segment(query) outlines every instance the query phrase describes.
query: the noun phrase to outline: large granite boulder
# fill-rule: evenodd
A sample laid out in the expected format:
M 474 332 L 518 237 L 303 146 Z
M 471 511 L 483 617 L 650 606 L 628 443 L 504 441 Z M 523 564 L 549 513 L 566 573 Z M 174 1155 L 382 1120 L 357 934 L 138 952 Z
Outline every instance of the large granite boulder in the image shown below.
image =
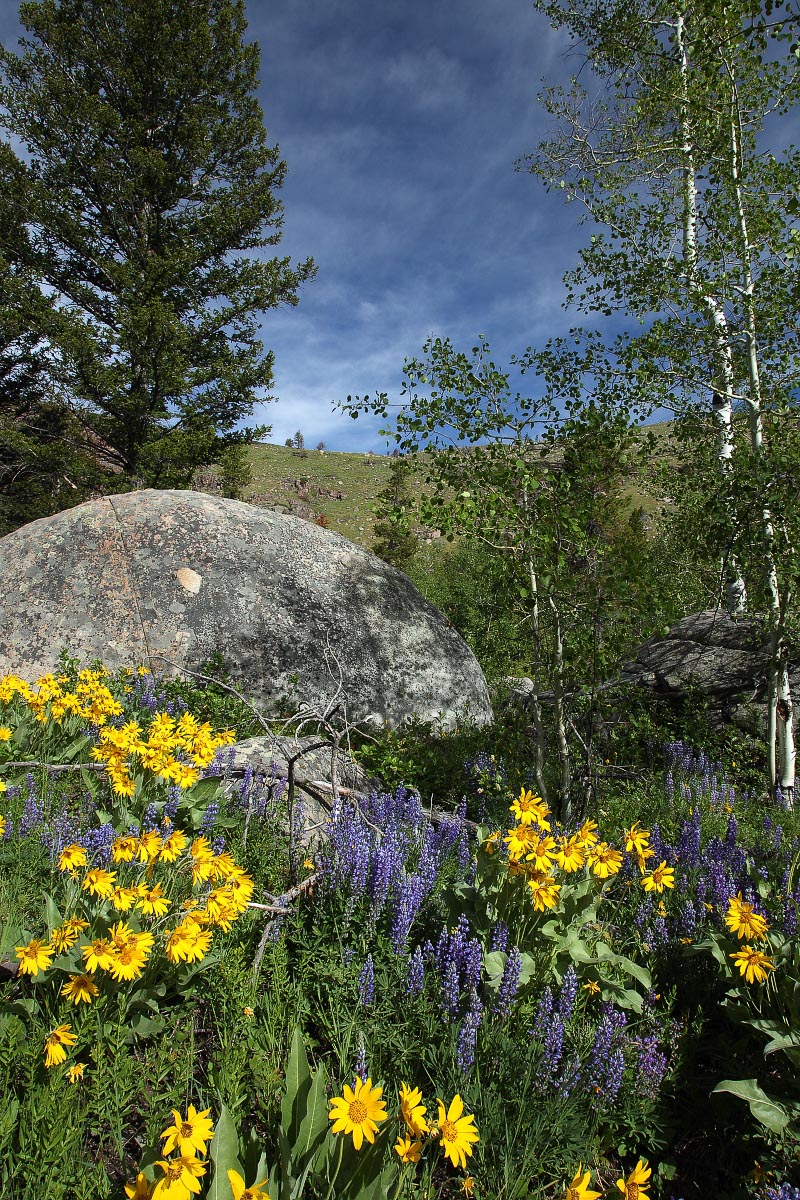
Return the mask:
M 475 657 L 441 613 L 422 598 L 404 574 L 344 538 L 301 519 L 197 492 L 149 490 L 104 497 L 30 524 L 0 539 L 0 672 L 13 671 L 30 680 L 54 668 L 62 648 L 84 661 L 99 657 L 110 667 L 143 662 L 158 670 L 197 669 L 217 652 L 225 659 L 234 685 L 259 706 L 289 714 L 300 704 L 325 704 L 340 696 L 350 720 L 400 723 L 413 714 L 451 728 L 464 710 L 481 725 L 493 719 L 486 683 Z

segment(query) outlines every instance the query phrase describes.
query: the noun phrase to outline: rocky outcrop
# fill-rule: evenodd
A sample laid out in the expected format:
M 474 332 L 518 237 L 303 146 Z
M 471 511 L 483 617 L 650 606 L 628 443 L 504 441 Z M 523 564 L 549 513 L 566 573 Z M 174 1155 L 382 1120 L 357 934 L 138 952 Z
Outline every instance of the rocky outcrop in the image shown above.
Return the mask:
M 638 684 L 665 699 L 681 700 L 691 694 L 705 698 L 720 721 L 729 720 L 753 733 L 763 732 L 766 720 L 766 704 L 770 656 L 768 635 L 764 623 L 752 618 L 735 618 L 720 610 L 707 610 L 687 616 L 670 628 L 666 634 L 653 636 L 639 647 L 634 658 L 621 668 L 621 682 Z M 793 696 L 800 694 L 800 660 L 790 664 Z M 800 705 L 795 703 L 795 723 L 800 719 Z
M 201 493 L 151 490 L 101 498 L 30 524 L 0 539 L 0 671 L 13 671 L 29 679 L 54 669 L 62 648 L 83 660 L 101 658 L 110 668 L 143 662 L 156 671 L 200 668 L 214 653 L 222 655 L 235 686 L 256 705 L 288 714 L 301 704 L 324 705 L 341 701 L 352 721 L 380 721 L 395 726 L 413 715 L 452 727 L 465 709 L 481 725 L 493 718 L 486 683 L 475 657 L 440 612 L 422 598 L 404 574 L 344 538 L 299 519 Z

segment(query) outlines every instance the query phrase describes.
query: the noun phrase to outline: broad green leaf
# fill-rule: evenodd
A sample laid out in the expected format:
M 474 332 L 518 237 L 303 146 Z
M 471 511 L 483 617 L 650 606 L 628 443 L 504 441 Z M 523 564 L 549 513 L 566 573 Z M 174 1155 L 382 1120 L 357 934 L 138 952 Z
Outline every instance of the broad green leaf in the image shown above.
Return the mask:
M 48 893 L 44 893 L 45 905 L 45 917 L 50 933 L 56 927 L 60 925 L 62 920 L 61 914 L 54 900 Z
M 88 750 L 92 743 L 92 739 L 84 734 L 69 743 L 59 754 L 51 755 L 50 759 L 53 764 L 60 764 L 71 763 L 84 757 L 85 752 Z
M 763 1091 L 754 1078 L 742 1080 L 723 1080 L 714 1088 L 713 1092 L 727 1092 L 747 1102 L 754 1118 L 772 1132 L 781 1134 L 791 1119 L 790 1114 L 783 1105 Z
M 243 1168 L 239 1158 L 238 1134 L 232 1117 L 225 1104 L 221 1106 L 209 1152 L 213 1167 L 213 1173 L 210 1186 L 206 1194 L 208 1200 L 231 1200 L 232 1190 L 227 1175 L 227 1170 L 235 1170 L 244 1178 Z
M 301 1124 L 307 1109 L 307 1102 L 312 1084 L 312 1078 L 301 1032 L 299 1026 L 294 1029 L 286 1071 L 284 1092 L 281 1102 L 281 1123 L 282 1129 L 290 1146 L 294 1146 L 298 1138 Z
M 292 1149 L 293 1169 L 310 1166 L 310 1161 L 325 1137 L 329 1128 L 328 1112 L 329 1108 L 327 1096 L 327 1074 L 323 1065 L 312 1074 L 312 1081 L 307 1100 L 306 1110 L 301 1121 L 296 1142 Z

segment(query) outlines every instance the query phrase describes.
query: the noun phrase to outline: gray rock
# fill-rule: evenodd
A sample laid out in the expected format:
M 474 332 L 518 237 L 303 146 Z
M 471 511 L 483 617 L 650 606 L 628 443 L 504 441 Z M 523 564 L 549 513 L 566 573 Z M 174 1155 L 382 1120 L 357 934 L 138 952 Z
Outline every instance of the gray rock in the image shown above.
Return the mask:
M 30 680 L 54 668 L 62 648 L 84 661 L 99 657 L 111 668 L 143 662 L 155 669 L 197 669 L 216 652 L 226 661 L 234 685 L 256 705 L 288 714 L 302 703 L 324 705 L 341 697 L 352 721 L 377 721 L 395 726 L 414 715 L 452 727 L 466 709 L 478 724 L 491 722 L 492 712 L 485 679 L 471 651 L 439 611 L 422 598 L 405 575 L 337 534 L 293 517 L 201 493 L 151 490 L 101 498 L 30 524 L 0 539 L 0 671 L 13 671 Z
M 766 686 L 769 660 L 769 648 L 763 625 L 750 618 L 734 618 L 722 610 L 707 610 L 687 616 L 670 628 L 666 634 L 652 637 L 637 649 L 635 659 L 622 668 L 622 681 L 635 681 L 664 694 L 679 695 L 691 690 L 707 696 L 725 696 L 746 691 L 759 691 Z
M 224 793 L 230 795 L 240 790 L 243 778 L 250 768 L 253 774 L 252 807 L 254 813 L 264 808 L 272 809 L 271 800 L 285 796 L 291 760 L 297 803 L 301 805 L 301 818 L 297 830 L 300 845 L 313 846 L 323 838 L 333 797 L 327 787 L 332 781 L 332 758 L 330 746 L 319 746 L 321 739 L 315 736 L 289 737 L 275 735 L 254 737 L 239 742 L 222 752 L 224 775 L 221 786 Z M 365 773 L 343 748 L 339 748 L 336 757 L 337 787 L 367 793 L 379 784 Z
M 722 610 L 707 610 L 687 616 L 670 628 L 666 634 L 652 637 L 637 649 L 634 659 L 622 667 L 620 680 L 643 686 L 664 699 L 680 699 L 692 693 L 706 698 L 718 723 L 730 721 L 743 730 L 756 736 L 762 735 L 766 727 L 767 694 L 770 656 L 769 639 L 764 623 L 750 617 L 734 618 Z M 800 696 L 800 661 L 790 661 L 790 680 L 793 696 Z M 794 727 L 800 723 L 800 703 L 794 702 Z

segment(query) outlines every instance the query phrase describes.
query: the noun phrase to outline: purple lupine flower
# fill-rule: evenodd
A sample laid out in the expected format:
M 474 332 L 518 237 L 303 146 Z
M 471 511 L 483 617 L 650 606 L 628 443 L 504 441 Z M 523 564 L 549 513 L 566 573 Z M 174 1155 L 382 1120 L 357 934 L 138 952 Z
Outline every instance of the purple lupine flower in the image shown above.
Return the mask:
M 477 991 L 473 990 L 470 996 L 470 1002 L 460 1027 L 457 1040 L 456 1057 L 456 1063 L 462 1073 L 467 1074 L 474 1061 L 477 1038 L 483 1015 L 483 1006 L 478 996 Z
M 623 1052 L 621 1048 L 615 1048 L 609 1056 L 602 1091 L 603 1102 L 605 1106 L 611 1107 L 616 1099 L 623 1082 L 625 1063 Z
M 177 785 L 171 784 L 168 789 L 168 797 L 163 809 L 162 818 L 173 824 L 176 820 L 180 803 L 182 796 L 182 791 Z
M 587 1065 L 588 1073 L 587 1084 L 601 1095 L 606 1095 L 615 1082 L 614 1073 L 618 1067 L 617 1059 L 612 1063 L 612 1056 L 617 1049 L 620 1038 L 627 1025 L 627 1018 L 623 1010 L 615 1008 L 612 1002 L 603 1003 L 601 1019 L 597 1027 L 592 1048 Z
M 463 829 L 457 840 L 456 847 L 456 860 L 462 871 L 468 867 L 472 858 L 471 840 L 467 829 Z
M 669 933 L 665 919 L 658 915 L 653 921 L 651 941 L 654 945 L 660 946 L 665 945 L 670 941 Z
M 241 805 L 244 807 L 248 806 L 251 796 L 253 788 L 254 773 L 254 768 L 252 764 L 248 762 L 238 787 L 238 793 Z
M 735 814 L 731 813 L 728 821 L 725 838 L 725 843 L 728 848 L 732 849 L 736 844 L 738 832 L 738 823 Z
M 357 1051 L 354 1069 L 354 1075 L 364 1081 L 367 1077 L 366 1047 L 363 1033 L 359 1032 L 357 1043 Z
M 508 1016 L 514 999 L 518 990 L 522 964 L 522 956 L 518 947 L 514 946 L 507 956 L 502 977 L 493 1011 L 496 1015 Z
M 207 836 L 213 831 L 219 812 L 219 804 L 216 802 L 210 802 L 206 808 L 200 828 L 200 834 Z
M 767 1188 L 764 1194 L 764 1200 L 800 1200 L 800 1188 L 796 1187 L 790 1183 L 785 1182 L 779 1185 L 772 1185 Z
M 578 1054 L 574 1053 L 565 1061 L 559 1076 L 553 1081 L 555 1089 L 562 1097 L 567 1098 L 581 1081 L 582 1077 L 581 1062 Z
M 693 809 L 690 819 L 682 822 L 677 848 L 677 854 L 683 868 L 693 868 L 698 866 L 700 862 L 701 846 L 701 813 L 699 807 Z
M 212 844 L 212 849 L 214 854 L 217 855 L 221 854 L 225 850 L 226 842 L 226 838 L 222 835 L 221 835 L 213 839 Z
M 146 832 L 157 830 L 159 827 L 159 814 L 157 806 L 154 802 L 150 802 L 145 809 L 142 820 L 142 830 Z
M 460 994 L 460 984 L 458 968 L 455 961 L 451 960 L 447 965 L 441 977 L 445 1011 L 451 1019 L 458 1015 Z
M 554 1003 L 552 991 L 548 985 L 544 990 L 540 999 L 534 1024 L 533 1031 L 534 1035 L 540 1038 L 544 1036 L 549 1025 L 554 1009 Z
M 425 897 L 425 891 L 421 877 L 417 873 L 407 877 L 401 881 L 395 897 L 395 909 L 391 933 L 394 952 L 399 955 L 405 947 L 413 923 Z
M 686 898 L 680 912 L 679 923 L 679 928 L 682 936 L 691 938 L 695 935 L 697 924 L 697 916 L 693 900 Z
M 553 1012 L 544 1034 L 544 1056 L 541 1067 L 542 1082 L 551 1083 L 557 1074 L 562 1060 L 565 1028 L 563 1020 L 559 1012 Z
M 409 958 L 406 982 L 406 989 L 408 993 L 414 995 L 418 994 L 422 991 L 424 984 L 424 975 L 425 971 L 423 955 L 421 949 L 418 945 L 414 952 Z
M 360 1004 L 365 1007 L 371 1005 L 374 1001 L 375 980 L 373 959 L 370 952 L 366 958 L 360 974 L 358 983 L 359 999 Z
M 25 802 L 18 826 L 18 838 L 26 838 L 44 821 L 44 804 L 37 794 L 36 785 L 31 773 L 26 776 L 26 787 L 27 793 Z
M 81 839 L 83 845 L 94 862 L 101 865 L 110 861 L 111 857 L 111 846 L 116 837 L 116 832 L 110 823 L 106 823 L 94 829 L 88 831 Z
M 461 967 L 465 986 L 477 989 L 480 983 L 483 961 L 482 947 L 478 938 L 469 938 L 463 948 L 461 954 Z
M 496 951 L 505 952 L 507 948 L 509 931 L 506 923 L 502 921 L 498 921 L 493 927 L 490 942 L 490 951 Z
M 661 1085 L 667 1070 L 668 1061 L 660 1046 L 658 1038 L 654 1033 L 638 1039 L 639 1052 L 636 1066 L 637 1070 L 637 1087 L 641 1094 L 653 1100 L 657 1099 Z
M 74 842 L 79 838 L 80 834 L 74 815 L 67 809 L 63 808 L 52 817 L 49 824 L 44 827 L 41 833 L 41 840 L 48 849 L 51 857 L 54 861 L 65 846 Z
M 573 1011 L 578 989 L 578 978 L 574 966 L 570 965 L 564 973 L 557 1003 L 557 1009 L 565 1024 L 569 1021 Z

